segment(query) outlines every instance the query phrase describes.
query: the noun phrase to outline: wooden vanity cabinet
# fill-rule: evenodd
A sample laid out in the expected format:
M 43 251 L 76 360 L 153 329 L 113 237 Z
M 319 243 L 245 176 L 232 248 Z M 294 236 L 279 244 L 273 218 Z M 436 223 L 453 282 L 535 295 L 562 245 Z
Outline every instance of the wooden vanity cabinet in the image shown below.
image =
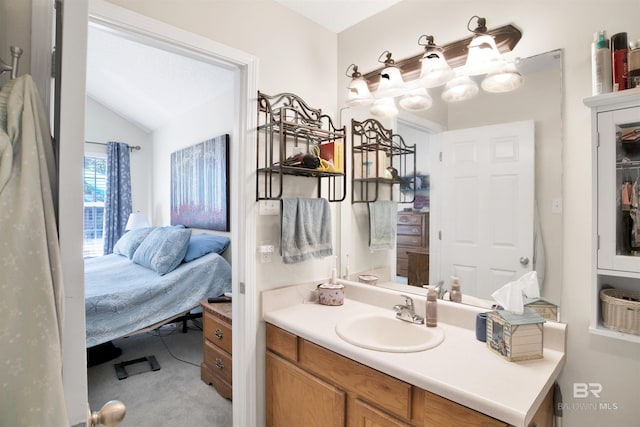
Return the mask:
M 380 372 L 312 343 L 273 325 L 266 323 L 266 387 L 267 427 L 308 426 L 386 427 L 406 427 L 431 426 L 435 427 L 474 426 L 492 427 L 497 426 L 508 427 L 503 422 Z M 551 392 L 531 423 L 531 427 L 553 426 Z

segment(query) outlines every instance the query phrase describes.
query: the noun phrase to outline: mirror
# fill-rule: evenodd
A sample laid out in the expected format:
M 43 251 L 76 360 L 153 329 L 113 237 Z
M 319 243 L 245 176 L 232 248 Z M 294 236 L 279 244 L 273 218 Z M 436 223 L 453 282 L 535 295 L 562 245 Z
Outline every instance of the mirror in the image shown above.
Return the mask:
M 525 79 L 523 86 L 512 92 L 500 94 L 481 93 L 473 99 L 458 103 L 445 104 L 436 90 L 430 91 L 434 101 L 433 107 L 421 114 L 401 112 L 398 118 L 381 121 L 384 126 L 403 136 L 406 144 L 416 144 L 417 175 L 429 176 L 433 187 L 437 180 L 437 167 L 432 171 L 428 165 L 438 161 L 440 132 L 447 130 L 456 130 L 528 120 L 533 120 L 535 137 L 534 144 L 534 184 L 536 236 L 534 247 L 535 269 L 539 274 L 541 297 L 560 306 L 562 272 L 562 50 L 555 50 L 526 58 L 517 60 L 518 68 Z M 378 285 L 410 293 L 424 293 L 422 286 L 408 286 L 406 277 L 394 275 L 399 268 L 396 251 L 370 251 L 368 247 L 369 229 L 367 204 L 354 204 L 345 208 L 341 216 L 342 226 L 341 262 L 348 267 L 352 279 L 358 281 L 357 274 L 371 273 L 380 277 Z M 442 255 L 438 235 L 442 220 L 434 210 L 438 203 L 438 192 L 425 190 L 414 204 L 398 204 L 398 210 L 427 211 L 431 219 L 429 229 L 429 284 L 445 279 L 445 286 L 449 287 L 449 277 L 441 277 L 439 261 Z M 493 302 L 484 295 L 465 294 L 465 287 L 462 281 L 463 302 L 490 307 Z M 364 107 L 350 110 L 346 115 L 361 120 L 372 115 Z

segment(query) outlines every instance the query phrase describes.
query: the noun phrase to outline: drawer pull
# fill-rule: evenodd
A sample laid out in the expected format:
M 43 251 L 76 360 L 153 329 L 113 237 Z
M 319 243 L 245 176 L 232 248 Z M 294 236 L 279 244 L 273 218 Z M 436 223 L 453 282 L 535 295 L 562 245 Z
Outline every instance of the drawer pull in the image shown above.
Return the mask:
M 221 359 L 217 358 L 216 358 L 215 362 L 215 366 L 220 369 L 222 370 L 224 367 L 224 363 Z
M 216 329 L 215 332 L 215 336 L 220 340 L 222 340 L 224 336 L 222 331 L 220 329 Z

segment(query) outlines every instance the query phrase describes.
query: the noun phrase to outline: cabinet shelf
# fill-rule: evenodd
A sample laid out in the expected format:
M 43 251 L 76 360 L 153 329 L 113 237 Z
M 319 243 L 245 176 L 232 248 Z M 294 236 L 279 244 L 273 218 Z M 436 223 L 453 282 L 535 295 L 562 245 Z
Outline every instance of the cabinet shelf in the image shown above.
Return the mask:
M 640 237 L 635 224 L 638 220 L 635 212 L 638 208 L 637 196 L 640 190 L 637 171 L 640 167 L 640 145 L 635 142 L 623 142 L 623 138 L 640 125 L 640 89 L 632 89 L 591 97 L 584 100 L 584 104 L 591 108 L 592 133 L 593 215 L 593 258 L 591 292 L 591 308 L 589 332 L 593 334 L 630 342 L 640 343 L 640 336 L 620 331 L 637 330 L 632 325 L 638 325 L 633 309 L 622 317 L 608 313 L 608 328 L 603 325 L 603 305 L 600 294 L 602 290 L 609 287 L 635 293 L 640 292 L 640 252 L 636 250 L 640 245 Z
M 407 145 L 401 136 L 392 132 L 392 130 L 384 128 L 380 122 L 374 119 L 368 119 L 362 122 L 352 119 L 351 124 L 352 156 L 352 203 L 363 203 L 374 202 L 383 197 L 383 188 L 388 189 L 389 199 L 394 200 L 394 185 L 399 184 L 399 189 L 397 197 L 399 203 L 413 203 L 415 199 L 416 177 L 416 166 L 415 145 Z
M 345 127 L 336 128 L 329 116 L 322 114 L 322 110 L 309 107 L 299 96 L 289 93 L 284 93 L 272 96 L 258 92 L 258 100 L 257 151 L 256 200 L 274 200 L 281 199 L 285 193 L 285 176 L 293 176 L 314 179 L 317 190 L 317 197 L 325 197 L 331 202 L 343 201 L 346 196 L 346 186 L 344 150 Z M 300 155 L 311 155 L 331 162 L 332 170 L 325 170 L 306 168 L 291 160 Z M 330 146 L 332 150 L 324 150 Z

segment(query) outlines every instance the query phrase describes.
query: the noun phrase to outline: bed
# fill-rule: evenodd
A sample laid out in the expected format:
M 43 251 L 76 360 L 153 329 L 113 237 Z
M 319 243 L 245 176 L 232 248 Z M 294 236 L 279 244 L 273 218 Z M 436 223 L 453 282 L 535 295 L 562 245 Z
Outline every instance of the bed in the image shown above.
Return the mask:
M 113 254 L 85 260 L 86 347 L 92 347 L 122 337 L 131 335 L 141 330 L 167 322 L 197 307 L 201 300 L 231 292 L 231 266 L 221 255 L 228 245 L 228 238 L 208 235 L 191 235 L 191 230 L 177 227 L 149 227 L 151 228 L 130 231 L 115 245 Z

